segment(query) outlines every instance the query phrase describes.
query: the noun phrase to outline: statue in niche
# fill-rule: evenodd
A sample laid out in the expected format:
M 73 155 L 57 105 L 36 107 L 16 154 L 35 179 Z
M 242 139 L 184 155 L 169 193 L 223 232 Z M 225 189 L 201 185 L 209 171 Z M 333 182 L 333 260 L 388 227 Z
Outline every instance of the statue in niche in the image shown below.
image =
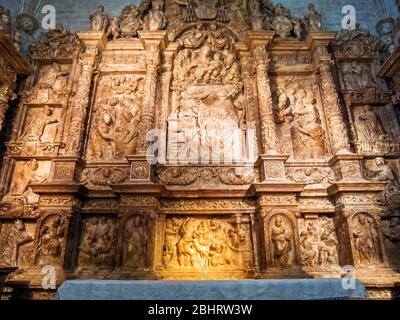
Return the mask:
M 101 267 L 109 268 L 115 266 L 115 256 L 116 252 L 115 246 L 117 239 L 117 234 L 114 221 L 112 219 L 104 217 L 93 217 L 86 220 L 84 224 L 84 230 L 81 241 L 79 257 L 79 267 L 76 271 L 81 272 L 87 270 L 97 271 Z
M 306 26 L 307 31 L 311 32 L 315 31 L 319 31 L 322 27 L 322 18 L 320 13 L 316 10 L 315 5 L 311 3 L 308 7 L 309 11 L 309 14 L 304 17 L 304 21 Z
M 104 32 L 108 29 L 109 19 L 106 13 L 105 12 L 104 6 L 99 6 L 97 10 L 94 14 L 90 16 L 91 28 L 92 31 L 100 31 Z
M 358 254 L 357 257 L 358 263 L 363 264 L 373 263 L 377 261 L 376 243 L 375 241 L 377 236 L 375 228 L 373 224 L 365 214 L 360 213 L 353 218 L 353 235 L 355 244 L 355 248 Z
M 138 31 L 142 28 L 143 23 L 140 17 L 140 13 L 136 5 L 132 4 L 125 7 L 122 12 L 121 24 L 120 25 L 121 35 L 126 38 L 131 38 L 136 36 Z
M 295 95 L 295 102 L 291 111 L 293 115 L 292 129 L 294 137 L 294 146 L 297 151 L 296 153 L 302 158 L 310 159 L 323 157 L 325 154 L 325 148 L 324 135 L 315 99 L 312 94 L 307 92 L 303 89 L 299 89 Z
M 112 17 L 110 20 L 109 27 L 108 27 L 106 35 L 108 39 L 116 40 L 116 39 L 120 37 L 121 30 L 120 29 L 120 21 L 118 17 Z
M 9 193 L 4 197 L 2 202 L 7 203 L 15 203 L 15 201 L 22 201 L 23 205 L 36 204 L 39 200 L 39 195 L 35 194 L 29 186 L 31 184 L 42 184 L 46 182 L 48 178 L 48 175 L 43 175 L 40 169 L 39 163 L 36 159 L 32 159 L 32 160 L 25 162 L 20 170 L 15 173 L 11 187 Z
M 144 267 L 147 265 L 147 250 L 149 239 L 148 233 L 147 222 L 145 218 L 139 215 L 137 215 L 129 220 L 125 228 L 125 233 L 124 237 L 125 243 L 124 262 L 124 266 L 133 268 Z
M 34 240 L 28 233 L 25 226 L 24 222 L 18 219 L 10 226 L 9 230 L 3 230 L 0 245 L 0 265 L 11 266 L 17 266 L 19 249 L 21 246 Z
M 355 123 L 358 135 L 358 140 L 361 145 L 361 151 L 367 152 L 371 152 L 376 151 L 374 146 L 377 141 L 385 137 L 385 135 L 382 124 L 373 110 L 371 106 L 368 105 L 363 108 L 363 112 L 357 116 Z
M 336 259 L 337 252 L 337 248 L 339 244 L 334 235 L 335 229 L 329 225 L 329 221 L 327 224 L 322 226 L 322 230 L 320 238 L 319 249 L 319 264 L 323 266 L 327 266 L 337 264 L 337 257 Z
M 52 218 L 46 220 L 41 227 L 40 232 L 38 238 L 39 239 L 37 247 L 36 252 L 39 257 L 41 265 L 59 263 L 59 259 L 62 251 L 64 235 L 65 235 L 65 229 L 66 227 L 65 222 L 59 215 L 49 216 Z
M 314 267 L 316 263 L 317 256 L 317 252 L 313 247 L 312 243 L 310 240 L 312 237 L 309 232 L 305 231 L 302 231 L 300 235 L 300 239 L 301 255 L 302 265 L 305 266 Z
M 46 70 L 40 77 L 36 85 L 37 88 L 46 88 L 51 89 L 55 92 L 59 92 L 64 90 L 67 84 L 67 81 L 66 76 L 68 76 L 68 72 L 63 70 L 60 64 L 59 64 L 55 62 L 50 66 L 49 66 Z
M 108 111 L 102 110 L 100 115 L 98 117 L 93 136 L 91 144 L 92 157 L 96 159 L 112 159 L 115 154 L 115 148 L 113 134 L 113 125 L 114 121 L 113 118 Z
M 167 19 L 163 11 L 163 3 L 158 1 L 153 1 L 153 8 L 150 10 L 149 14 L 148 23 L 148 28 L 150 31 L 155 30 L 161 30 L 165 28 L 167 24 Z
M 400 204 L 400 184 L 397 177 L 393 171 L 382 157 L 376 157 L 375 160 L 375 169 L 366 172 L 366 176 L 369 180 L 379 182 L 386 182 L 385 190 L 382 197 L 381 201 L 386 205 L 393 209 L 399 208 Z
M 52 137 L 48 137 L 46 130 L 46 128 L 50 126 L 55 124 L 59 125 L 59 121 L 53 117 L 53 110 L 46 104 L 41 110 L 41 115 L 37 117 L 32 116 L 30 122 L 26 127 L 25 131 L 22 134 L 19 139 L 20 140 L 39 142 L 54 142 L 55 136 L 55 133 Z
M 273 246 L 273 260 L 274 266 L 284 268 L 289 266 L 292 264 L 290 260 L 290 254 L 292 250 L 293 245 L 292 240 L 293 235 L 290 227 L 283 222 L 282 216 L 278 215 L 274 220 L 273 224 L 271 228 L 271 242 Z
M 397 264 L 400 264 L 400 260 L 398 260 L 400 257 L 400 218 L 398 217 L 394 217 L 390 219 L 390 223 L 384 226 L 383 232 L 385 239 L 385 243 L 388 253 L 390 260 L 392 261 L 397 258 Z
M 343 77 L 346 89 L 347 90 L 354 91 L 361 90 L 367 88 L 377 88 L 376 80 L 373 77 L 370 69 L 366 66 L 362 64 L 355 61 L 352 61 L 349 65 L 349 63 L 344 64 L 342 69 L 343 71 Z

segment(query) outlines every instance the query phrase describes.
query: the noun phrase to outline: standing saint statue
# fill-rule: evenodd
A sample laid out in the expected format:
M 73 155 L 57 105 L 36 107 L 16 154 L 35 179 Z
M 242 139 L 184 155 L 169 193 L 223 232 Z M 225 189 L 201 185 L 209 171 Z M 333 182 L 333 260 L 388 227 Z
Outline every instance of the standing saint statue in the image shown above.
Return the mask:
M 316 9 L 314 4 L 309 4 L 308 8 L 309 10 L 309 14 L 304 17 L 304 21 L 306 26 L 306 29 L 310 32 L 317 31 L 321 29 L 322 27 L 322 19 L 321 15 Z
M 105 12 L 104 6 L 99 6 L 97 10 L 94 14 L 90 16 L 91 28 L 92 31 L 101 31 L 105 32 L 107 30 L 109 22 L 109 19 Z
M 271 237 L 273 245 L 273 257 L 275 266 L 282 267 L 287 267 L 289 264 L 290 266 L 289 255 L 292 248 L 292 242 L 291 244 L 292 235 L 291 231 L 286 228 L 282 221 L 282 217 L 278 216 L 275 220 L 274 225 L 271 230 Z

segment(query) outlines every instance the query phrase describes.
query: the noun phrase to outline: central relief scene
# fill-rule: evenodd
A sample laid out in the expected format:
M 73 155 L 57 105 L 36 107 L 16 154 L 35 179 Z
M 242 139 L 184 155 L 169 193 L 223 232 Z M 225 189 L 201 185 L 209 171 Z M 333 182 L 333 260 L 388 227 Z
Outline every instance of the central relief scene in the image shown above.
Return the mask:
M 178 40 L 179 50 L 174 61 L 171 104 L 168 120 L 168 161 L 184 161 L 194 163 L 207 163 L 212 162 L 218 164 L 233 160 L 247 155 L 245 150 L 247 123 L 246 103 L 243 91 L 243 82 L 237 56 L 233 44 L 234 37 L 227 29 L 216 24 L 197 24 L 193 29 L 185 32 Z

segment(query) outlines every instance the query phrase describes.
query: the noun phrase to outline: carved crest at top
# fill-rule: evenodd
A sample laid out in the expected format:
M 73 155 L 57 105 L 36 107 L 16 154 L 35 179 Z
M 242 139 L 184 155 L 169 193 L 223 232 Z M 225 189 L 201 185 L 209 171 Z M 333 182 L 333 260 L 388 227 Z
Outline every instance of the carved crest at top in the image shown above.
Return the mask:
M 33 43 L 29 48 L 32 59 L 36 60 L 40 59 L 71 58 L 77 53 L 80 47 L 79 41 L 76 34 L 72 33 L 68 30 L 61 26 L 56 26 L 56 28 L 44 33 L 40 36 L 39 40 Z
M 379 55 L 380 45 L 377 39 L 368 31 L 361 28 L 358 23 L 355 29 L 346 29 L 339 32 L 335 40 L 332 44 L 335 54 L 336 58 L 374 58 Z

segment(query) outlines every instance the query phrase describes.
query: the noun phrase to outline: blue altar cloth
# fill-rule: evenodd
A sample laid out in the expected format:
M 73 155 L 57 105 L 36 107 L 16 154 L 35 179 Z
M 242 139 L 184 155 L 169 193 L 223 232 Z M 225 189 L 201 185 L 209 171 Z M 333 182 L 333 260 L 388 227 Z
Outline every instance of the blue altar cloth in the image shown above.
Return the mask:
M 367 290 L 358 280 L 354 289 L 345 290 L 342 286 L 342 279 L 303 279 L 291 280 L 244 280 L 222 281 L 167 281 L 157 280 L 153 281 L 143 280 L 132 281 L 128 280 L 73 280 L 64 282 L 58 290 L 56 299 L 63 300 L 290 300 L 363 299 L 367 299 Z

